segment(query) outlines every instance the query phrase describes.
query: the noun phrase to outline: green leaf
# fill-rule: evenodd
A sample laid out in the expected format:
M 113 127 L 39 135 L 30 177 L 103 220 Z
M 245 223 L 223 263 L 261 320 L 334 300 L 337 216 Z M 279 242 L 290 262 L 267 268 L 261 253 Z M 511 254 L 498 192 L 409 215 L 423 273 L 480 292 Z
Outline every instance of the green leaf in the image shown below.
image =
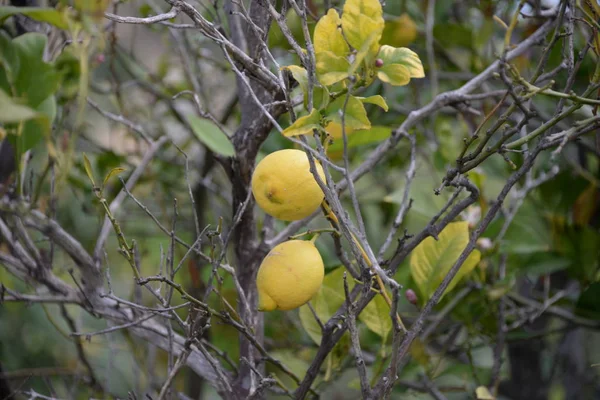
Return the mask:
M 59 77 L 53 66 L 43 61 L 47 38 L 45 35 L 37 33 L 28 33 L 15 38 L 12 43 L 16 50 L 20 60 L 20 65 L 13 83 L 18 95 L 24 99 L 28 105 L 35 108 L 44 101 L 58 89 L 59 83 Z
M 36 111 L 38 111 L 38 118 L 25 122 L 19 139 L 20 143 L 18 147 L 20 154 L 34 147 L 46 137 L 50 135 L 52 121 L 54 120 L 56 113 L 56 102 L 54 96 L 50 96 L 36 107 Z
M 209 120 L 198 117 L 194 115 L 188 116 L 188 120 L 197 138 L 212 151 L 221 155 L 229 157 L 233 156 L 235 153 L 234 147 L 224 132 L 215 124 Z
M 378 56 L 383 62 L 383 66 L 379 69 L 378 76 L 382 81 L 398 86 L 407 84 L 411 78 L 421 78 L 425 76 L 421 60 L 417 54 L 408 48 L 397 48 L 385 45 L 380 48 Z
M 304 103 L 306 109 L 308 106 L 308 78 L 307 71 L 303 68 L 299 66 L 295 65 L 291 65 L 282 68 L 289 70 L 293 77 L 298 83 L 304 95 Z M 327 106 L 329 101 L 329 92 L 326 87 L 315 85 L 313 88 L 313 98 L 314 108 L 321 109 Z
M 374 143 L 378 143 L 388 138 L 391 134 L 392 129 L 390 127 L 382 126 L 373 126 L 369 129 L 363 130 L 356 130 L 347 136 L 347 144 L 349 149 Z M 328 148 L 328 152 L 333 153 L 343 151 L 343 140 L 335 140 Z
M 345 57 L 338 56 L 334 53 L 330 51 L 323 51 L 316 54 L 316 71 L 320 83 L 326 86 L 331 85 L 344 79 L 349 76 L 349 69 L 350 65 L 348 61 Z
M 367 116 L 367 114 L 363 104 L 357 97 L 350 96 L 346 105 L 344 122 L 347 129 L 367 129 L 371 128 L 371 124 Z M 346 100 L 346 96 L 341 96 L 329 105 L 326 110 L 326 118 L 334 122 L 341 124 L 341 119 L 340 110 L 344 110 L 344 104 Z
M 4 91 L 0 89 L 0 122 L 5 123 L 15 123 L 36 118 L 38 117 L 38 113 L 34 110 L 26 106 L 15 103 L 12 98 L 7 95 Z
M 287 137 L 297 136 L 311 133 L 315 129 L 320 129 L 320 124 L 321 116 L 318 110 L 313 108 L 310 114 L 299 118 L 290 126 L 283 131 L 282 134 Z
M 315 53 L 327 52 L 331 52 L 337 56 L 346 57 L 349 52 L 349 48 L 343 36 L 340 28 L 342 22 L 336 10 L 331 8 L 326 15 L 319 19 L 314 32 L 314 47 Z
M 378 95 L 373 95 L 375 96 L 365 97 L 357 97 L 361 102 L 366 103 L 377 105 L 387 112 L 389 108 L 385 100 L 382 96 Z
M 368 41 L 370 36 L 374 34 L 376 38 L 372 42 L 369 52 L 371 58 L 375 56 L 379 48 L 379 43 L 384 27 L 383 11 L 379 0 L 347 0 L 343 8 L 342 21 L 342 26 L 344 34 L 351 46 L 358 50 L 362 48 L 364 43 Z
M 86 154 L 84 152 L 83 156 L 84 160 L 84 165 L 85 171 L 87 175 L 93 186 L 96 186 L 93 174 L 93 170 L 91 166 L 91 164 Z
M 64 30 L 68 29 L 68 23 L 64 14 L 53 8 L 22 7 L 2 6 L 4 7 L 0 7 L 0 23 L 7 19 L 9 17 L 16 14 L 23 14 L 35 20 L 48 23 Z
M 322 286 L 311 300 L 312 305 L 323 324 L 327 322 L 344 302 L 345 298 L 343 279 L 345 268 L 340 267 L 325 275 Z M 321 330 L 312 313 L 307 304 L 299 309 L 300 320 L 303 327 L 307 333 L 318 346 L 321 340 Z M 352 277 L 348 274 L 347 279 L 349 289 L 353 289 L 354 283 Z
M 584 290 L 582 292 L 576 304 L 576 314 L 589 318 L 600 319 L 600 281 L 592 284 Z
M 397 64 L 391 64 L 380 68 L 377 74 L 378 78 L 382 81 L 390 84 L 394 86 L 404 86 L 410 82 L 410 74 L 408 70 L 405 66 Z
M 460 255 L 469 242 L 469 236 L 468 221 L 450 223 L 438 236 L 439 240 L 437 242 L 433 237 L 428 237 L 413 250 L 410 260 L 410 267 L 411 273 L 419 289 L 424 301 L 430 298 L 433 293 L 445 277 Z M 453 289 L 460 280 L 474 269 L 480 259 L 480 252 L 475 249 L 463 264 L 458 272 L 445 291 L 444 295 Z
M 360 320 L 365 323 L 368 328 L 375 333 L 380 336 L 385 340 L 391 330 L 392 326 L 390 315 L 390 308 L 383 297 L 380 295 L 376 295 L 373 299 L 364 309 L 359 316 Z

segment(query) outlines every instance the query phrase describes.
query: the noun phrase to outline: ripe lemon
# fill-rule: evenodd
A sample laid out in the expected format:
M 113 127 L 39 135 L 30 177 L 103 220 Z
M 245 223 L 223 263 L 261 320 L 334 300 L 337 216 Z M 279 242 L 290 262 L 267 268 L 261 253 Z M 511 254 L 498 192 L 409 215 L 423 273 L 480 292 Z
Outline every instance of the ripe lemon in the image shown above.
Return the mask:
M 339 139 L 343 137 L 342 129 L 342 125 L 339 123 L 331 121 L 325 128 L 325 131 L 334 139 Z M 350 135 L 354 130 L 346 126 L 345 131 L 346 131 L 346 135 Z
M 308 302 L 318 291 L 322 283 L 324 275 L 324 264 L 319 252 L 311 241 L 295 240 L 290 240 L 275 246 L 264 259 L 259 269 L 256 282 L 259 296 L 259 311 L 286 310 L 294 309 Z
M 258 205 L 268 214 L 281 220 L 290 221 L 299 220 L 312 214 L 319 206 L 324 199 L 324 195 L 310 170 L 310 164 L 307 156 L 303 151 L 294 149 L 285 149 L 270 154 L 260 161 L 253 174 L 252 181 L 252 191 Z M 317 171 L 324 182 L 325 177 L 321 166 L 317 163 Z

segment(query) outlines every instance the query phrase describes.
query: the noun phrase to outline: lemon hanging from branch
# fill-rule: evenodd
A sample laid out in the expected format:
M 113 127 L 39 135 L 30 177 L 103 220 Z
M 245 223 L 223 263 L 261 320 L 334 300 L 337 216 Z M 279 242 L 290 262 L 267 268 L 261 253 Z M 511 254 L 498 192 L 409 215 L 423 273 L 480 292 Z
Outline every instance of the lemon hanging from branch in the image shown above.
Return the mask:
M 257 287 L 259 295 L 259 311 L 288 310 L 297 308 L 308 302 L 317 292 L 321 286 L 324 276 L 324 265 L 320 254 L 312 241 L 290 240 L 275 246 L 264 259 L 259 269 L 257 277 Z
M 310 165 L 307 154 L 302 151 L 294 149 L 285 149 L 270 154 L 260 161 L 255 170 L 252 179 L 252 192 L 260 208 L 268 214 L 278 219 L 288 221 L 299 220 L 309 216 L 318 209 L 324 197 L 323 193 L 310 170 Z M 321 166 L 317 162 L 316 166 L 319 175 L 324 182 L 325 177 Z

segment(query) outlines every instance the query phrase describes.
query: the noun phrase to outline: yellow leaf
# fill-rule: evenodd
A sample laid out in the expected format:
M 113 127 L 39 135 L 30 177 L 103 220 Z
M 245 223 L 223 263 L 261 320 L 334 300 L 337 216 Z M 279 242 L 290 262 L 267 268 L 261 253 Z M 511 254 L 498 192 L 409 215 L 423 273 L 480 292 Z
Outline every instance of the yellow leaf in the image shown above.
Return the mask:
M 324 51 L 316 54 L 316 71 L 320 83 L 326 86 L 331 85 L 348 77 L 350 65 L 346 58 L 337 55 L 331 51 Z
M 311 133 L 315 129 L 320 129 L 320 121 L 321 117 L 319 111 L 313 108 L 310 114 L 299 118 L 290 126 L 283 131 L 282 134 L 287 137 L 297 136 Z
M 342 26 L 344 34 L 351 46 L 359 51 L 372 34 L 375 34 L 375 38 L 369 52 L 370 58 L 376 55 L 379 48 L 379 43 L 384 27 L 383 12 L 379 0 L 347 0 L 343 8 L 342 21 Z
M 425 75 L 421 60 L 417 54 L 411 50 L 403 47 L 397 48 L 385 45 L 380 48 L 378 56 L 383 62 L 383 69 L 390 65 L 398 64 L 407 68 L 410 78 L 423 78 Z
M 380 95 L 373 95 L 375 96 L 363 97 L 357 97 L 361 102 L 366 103 L 377 105 L 387 112 L 389 108 L 384 98 Z
M 476 388 L 476 396 L 477 400 L 495 400 L 495 398 L 489 391 L 487 387 L 484 386 L 480 386 Z
M 346 129 L 367 129 L 371 128 L 371 124 L 369 120 L 363 104 L 359 99 L 353 96 L 349 97 L 344 110 L 344 105 L 346 102 L 345 95 L 337 99 L 328 106 L 326 110 L 326 118 L 334 122 L 341 124 L 341 118 L 340 111 L 345 110 L 344 123 Z
M 336 10 L 331 8 L 326 15 L 319 20 L 315 28 L 314 35 L 314 45 L 315 53 L 329 51 L 338 56 L 344 57 L 347 56 L 349 52 L 349 48 L 340 30 L 341 20 Z
M 408 70 L 405 66 L 398 64 L 393 64 L 382 67 L 378 72 L 378 78 L 382 81 L 390 84 L 396 86 L 402 86 L 408 84 L 410 81 L 410 74 Z
M 427 238 L 413 250 L 410 260 L 410 270 L 424 301 L 428 300 L 445 277 L 469 242 L 469 234 L 468 221 L 450 223 L 438 236 L 438 241 L 431 237 Z M 459 283 L 461 279 L 472 271 L 480 260 L 480 252 L 476 250 L 470 254 L 446 289 L 443 295 L 447 294 Z
M 281 68 L 286 69 L 290 71 L 293 77 L 299 84 L 303 92 L 306 92 L 308 87 L 308 77 L 306 69 L 296 65 L 290 65 Z
M 103 185 L 104 186 L 105 186 L 109 179 L 116 175 L 117 175 L 125 171 L 125 169 L 121 167 L 116 167 L 118 168 L 113 168 L 107 175 L 104 180 Z
M 359 319 L 373 332 L 380 336 L 385 341 L 392 327 L 390 313 L 390 308 L 383 297 L 380 295 L 376 295 L 373 299 L 364 309 L 359 316 Z

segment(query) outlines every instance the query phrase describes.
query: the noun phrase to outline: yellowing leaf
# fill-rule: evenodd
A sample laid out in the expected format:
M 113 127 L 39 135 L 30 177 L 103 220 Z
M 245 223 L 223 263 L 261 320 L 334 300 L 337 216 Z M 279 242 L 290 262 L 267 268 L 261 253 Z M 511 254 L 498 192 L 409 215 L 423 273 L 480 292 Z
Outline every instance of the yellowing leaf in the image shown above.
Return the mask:
M 380 48 L 378 56 L 383 62 L 383 68 L 392 64 L 399 64 L 405 66 L 410 74 L 410 78 L 422 78 L 425 76 L 421 60 L 417 54 L 411 50 L 405 47 L 397 48 L 385 45 Z
M 299 66 L 295 65 L 291 65 L 281 68 L 289 70 L 293 77 L 298 83 L 304 95 L 304 104 L 307 109 L 308 105 L 308 76 L 307 71 L 303 68 Z M 313 102 L 314 108 L 321 109 L 327 106 L 329 102 L 329 92 L 326 87 L 314 85 L 313 90 Z
M 345 112 L 344 123 L 346 129 L 368 129 L 372 127 L 363 104 L 359 99 L 353 96 L 350 96 L 346 105 Z M 340 124 L 342 123 L 341 118 L 340 111 L 344 109 L 344 105 L 346 98 L 345 96 L 341 96 L 329 105 L 326 110 L 326 116 L 329 120 Z
M 341 57 L 330 51 L 324 51 L 322 52 L 316 53 L 316 71 L 320 83 L 326 86 L 331 85 L 348 77 L 350 64 L 345 57 Z
M 484 386 L 480 386 L 476 388 L 476 396 L 477 400 L 495 400 L 495 398 L 489 391 L 487 387 Z
M 367 59 L 369 69 L 373 69 L 373 63 L 371 62 L 378 50 L 379 45 L 377 41 L 379 38 L 378 32 L 374 32 L 367 38 L 361 47 L 356 54 L 349 71 L 349 74 L 353 74 L 362 64 L 365 59 Z
M 450 223 L 438 236 L 438 241 L 431 237 L 427 238 L 413 250 L 410 260 L 410 269 L 412 275 L 424 300 L 428 300 L 445 277 L 460 255 L 468 243 L 469 239 L 468 221 Z M 480 260 L 480 252 L 476 250 L 471 253 L 447 288 L 443 295 L 452 290 L 461 279 L 473 270 Z
M 372 34 L 375 34 L 376 40 L 374 40 L 369 53 L 374 56 L 379 48 L 379 43 L 384 27 L 383 12 L 379 0 L 347 0 L 343 8 L 342 21 L 342 26 L 344 34 L 349 43 L 356 49 L 359 50 Z
M 86 154 L 84 152 L 83 156 L 84 160 L 84 168 L 88 177 L 90 180 L 93 186 L 95 186 L 95 180 L 94 182 L 93 172 L 90 161 L 89 160 Z
M 344 267 L 339 267 L 325 276 L 321 287 L 315 296 L 311 299 L 311 303 L 321 322 L 325 324 L 337 310 L 345 302 L 345 296 L 343 282 Z M 321 330 L 312 313 L 307 304 L 300 308 L 299 313 L 301 323 L 306 332 L 318 346 L 321 341 Z M 354 285 L 352 278 L 349 274 L 347 278 L 348 286 L 351 291 Z
M 410 80 L 410 74 L 408 70 L 405 66 L 398 64 L 391 64 L 380 68 L 377 75 L 380 80 L 386 83 L 396 86 L 402 86 L 408 84 Z
M 290 71 L 293 77 L 299 84 L 303 92 L 307 93 L 306 92 L 308 88 L 308 77 L 306 69 L 296 65 L 290 65 L 281 68 L 286 69 Z
M 390 309 L 385 300 L 381 295 L 377 295 L 373 299 L 364 309 L 359 316 L 360 321 L 364 322 L 369 329 L 381 337 L 385 340 L 390 332 L 392 327 L 390 315 Z
M 413 43 L 417 36 L 417 25 L 408 14 L 405 13 L 400 16 L 391 20 L 386 21 L 381 41 L 384 44 L 396 47 L 403 47 Z
M 347 56 L 349 52 L 349 48 L 340 30 L 341 20 L 336 10 L 331 8 L 326 15 L 319 20 L 315 28 L 314 35 L 314 45 L 315 53 L 319 53 L 329 51 L 338 56 L 343 57 Z
M 117 168 L 113 168 L 106 176 L 103 183 L 103 186 L 107 185 L 106 184 L 113 176 L 118 175 L 124 171 L 125 171 L 125 168 L 119 167 L 115 167 Z
M 282 134 L 287 137 L 297 136 L 311 133 L 315 129 L 319 129 L 321 116 L 318 110 L 313 108 L 310 114 L 299 118 L 290 126 L 283 131 Z
M 375 96 L 365 97 L 357 97 L 361 102 L 365 103 L 374 104 L 380 107 L 386 112 L 390 109 L 389 108 L 385 100 L 382 96 L 378 95 L 373 95 Z

